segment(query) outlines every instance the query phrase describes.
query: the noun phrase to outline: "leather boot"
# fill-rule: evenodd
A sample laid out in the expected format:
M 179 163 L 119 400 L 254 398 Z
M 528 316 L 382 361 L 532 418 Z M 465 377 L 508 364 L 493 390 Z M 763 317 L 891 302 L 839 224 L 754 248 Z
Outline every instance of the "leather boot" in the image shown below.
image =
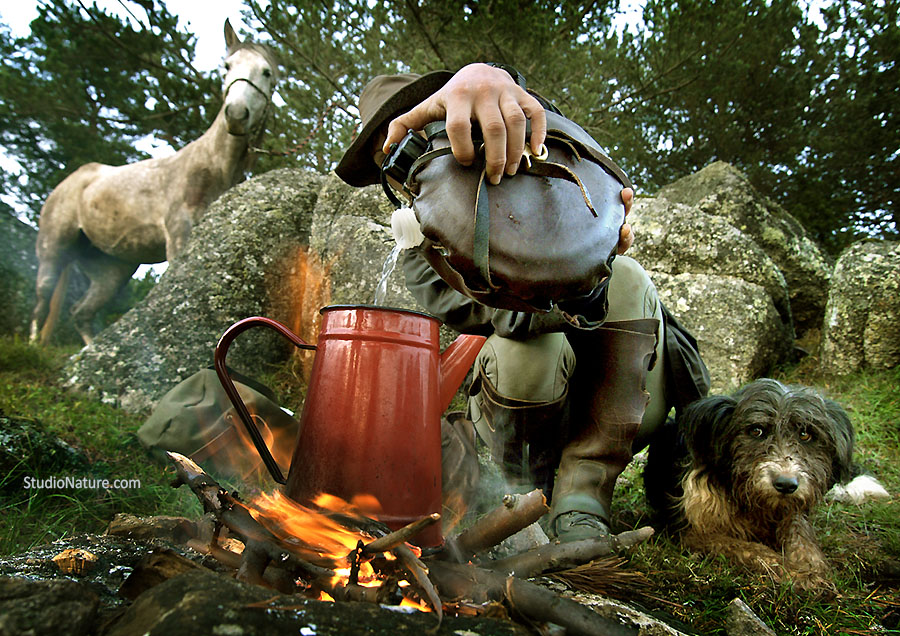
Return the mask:
M 594 331 L 571 335 L 570 340 L 577 357 L 576 373 L 572 380 L 572 437 L 563 450 L 558 475 L 553 493 L 548 534 L 565 542 L 595 537 L 609 532 L 610 507 L 616 479 L 632 459 L 632 445 L 650 396 L 645 387 L 647 372 L 655 363 L 659 321 L 655 318 L 606 323 Z
M 540 488 L 548 498 L 552 491 L 555 471 L 559 461 L 563 440 L 568 439 L 565 434 L 567 403 L 567 391 L 554 401 L 540 402 L 517 399 L 500 394 L 484 374 L 480 372 L 472 384 L 470 395 L 481 393 L 480 410 L 483 416 L 476 424 L 479 435 L 489 447 L 493 461 L 500 466 L 510 487 L 521 490 Z

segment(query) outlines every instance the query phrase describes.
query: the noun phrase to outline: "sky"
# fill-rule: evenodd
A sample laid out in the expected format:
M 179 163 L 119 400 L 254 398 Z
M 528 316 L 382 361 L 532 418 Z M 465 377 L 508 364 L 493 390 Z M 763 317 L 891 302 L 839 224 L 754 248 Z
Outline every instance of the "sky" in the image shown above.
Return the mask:
M 241 15 L 243 0 L 166 0 L 166 6 L 171 13 L 179 16 L 179 26 L 197 36 L 194 64 L 199 70 L 210 70 L 218 68 L 225 50 L 223 31 L 224 22 L 227 17 L 239 34 L 246 25 L 242 20 Z M 0 3 L 0 22 L 7 24 L 15 35 L 28 35 L 30 22 L 37 16 L 38 0 L 10 0 Z M 119 0 L 96 0 L 97 6 L 107 12 L 123 16 L 128 15 Z M 92 1 L 86 1 L 89 7 Z

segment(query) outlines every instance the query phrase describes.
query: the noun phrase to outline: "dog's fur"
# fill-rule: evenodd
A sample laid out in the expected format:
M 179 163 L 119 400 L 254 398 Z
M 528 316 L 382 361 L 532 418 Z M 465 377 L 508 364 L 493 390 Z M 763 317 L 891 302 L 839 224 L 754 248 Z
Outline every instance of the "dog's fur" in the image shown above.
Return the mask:
M 805 387 L 788 386 L 771 379 L 761 379 L 746 386 L 733 395 L 703 398 L 686 408 L 677 421 L 671 420 L 652 443 L 644 478 L 648 498 L 666 522 L 682 529 L 684 543 L 691 549 L 713 554 L 722 554 L 753 569 L 768 572 L 780 580 L 786 574 L 801 587 L 822 592 L 834 588 L 827 579 L 828 567 L 808 517 L 832 486 L 851 479 L 854 433 L 849 418 L 838 404 Z

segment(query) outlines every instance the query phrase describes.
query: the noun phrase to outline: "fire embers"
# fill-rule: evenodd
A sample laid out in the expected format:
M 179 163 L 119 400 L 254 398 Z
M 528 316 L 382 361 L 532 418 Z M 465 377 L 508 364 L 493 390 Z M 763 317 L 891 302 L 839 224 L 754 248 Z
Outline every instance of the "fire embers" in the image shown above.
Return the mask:
M 335 600 L 335 594 L 342 600 L 369 600 L 385 603 L 408 605 L 428 610 L 409 588 L 409 583 L 396 571 L 400 565 L 392 550 L 401 548 L 417 559 L 421 554 L 419 549 L 404 542 L 423 527 L 439 520 L 439 515 L 428 516 L 425 521 L 397 533 L 388 533 L 375 522 L 363 516 L 360 510 L 378 510 L 378 502 L 367 495 L 356 496 L 351 503 L 330 495 L 322 495 L 313 502 L 317 509 L 300 505 L 276 491 L 273 495 L 263 493 L 249 504 L 250 513 L 261 525 L 291 548 L 291 553 L 316 566 L 332 572 L 326 585 L 327 572 L 318 573 L 309 585 L 321 600 Z

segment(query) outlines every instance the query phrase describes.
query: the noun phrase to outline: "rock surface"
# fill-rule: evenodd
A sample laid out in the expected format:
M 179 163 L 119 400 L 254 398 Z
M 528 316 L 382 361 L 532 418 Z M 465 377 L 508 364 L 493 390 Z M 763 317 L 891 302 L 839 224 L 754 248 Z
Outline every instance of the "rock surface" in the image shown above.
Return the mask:
M 0 580 L 0 636 L 20 636 L 50 634 L 65 634 L 69 636 L 81 636 L 92 632 L 99 600 L 96 595 L 87 587 L 77 582 L 66 579 L 47 581 L 33 581 L 21 578 L 2 576 Z
M 323 177 L 314 174 L 283 169 L 266 173 L 229 190 L 213 204 L 195 229 L 185 252 L 172 263 L 148 297 L 109 328 L 100 333 L 94 343 L 72 358 L 63 373 L 67 384 L 132 412 L 146 411 L 171 387 L 195 372 L 212 364 L 214 347 L 225 330 L 236 321 L 256 314 L 271 317 L 290 325 L 296 322 L 294 286 L 299 283 L 296 274 L 304 267 L 312 212 Z M 265 364 L 283 360 L 289 351 L 274 332 L 258 329 L 241 336 L 229 352 L 228 363 L 251 376 L 258 374 Z
M 710 371 L 713 393 L 728 392 L 766 372 L 790 353 L 793 342 L 792 314 L 787 284 L 777 265 L 755 241 L 726 220 L 666 198 L 639 198 L 629 218 L 636 235 L 635 244 L 629 252 L 649 273 L 663 302 L 697 338 L 701 353 Z
M 842 253 L 836 265 L 829 294 L 822 339 L 821 366 L 826 372 L 842 375 L 866 368 L 883 369 L 895 367 L 900 363 L 900 246 L 898 241 L 863 240 L 852 245 Z
M 661 189 L 656 196 L 688 205 L 697 211 L 723 219 L 758 245 L 774 262 L 786 280 L 795 329 L 798 335 L 821 326 L 832 267 L 827 258 L 794 217 L 778 204 L 760 194 L 739 171 L 727 163 L 718 161 Z

